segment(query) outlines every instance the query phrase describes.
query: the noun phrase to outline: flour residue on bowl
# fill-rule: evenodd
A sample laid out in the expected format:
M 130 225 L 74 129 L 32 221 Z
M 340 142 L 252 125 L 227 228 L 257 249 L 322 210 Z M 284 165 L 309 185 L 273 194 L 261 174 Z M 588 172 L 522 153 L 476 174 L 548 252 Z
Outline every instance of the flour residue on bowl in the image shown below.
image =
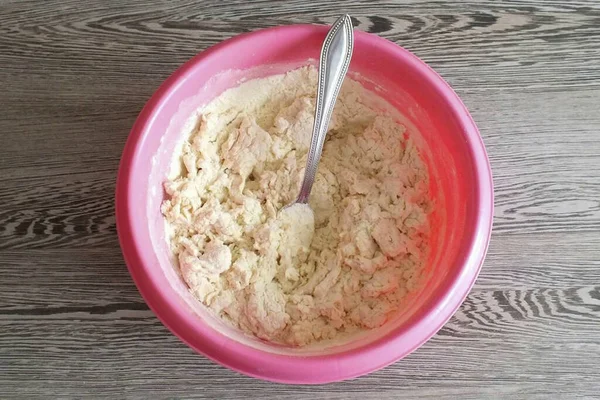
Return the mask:
M 285 74 L 251 80 L 225 92 L 200 110 L 196 128 L 174 157 L 184 168 L 164 185 L 169 197 L 161 207 L 169 227 L 169 240 L 183 278 L 196 298 L 217 315 L 245 332 L 269 341 L 298 346 L 325 341 L 342 339 L 383 325 L 401 310 L 406 295 L 417 288 L 428 252 L 430 198 L 428 172 L 417 148 L 382 100 L 353 80 L 346 79 L 335 109 L 310 201 L 314 214 L 281 212 L 298 194 L 312 132 L 317 75 L 315 67 L 303 67 Z

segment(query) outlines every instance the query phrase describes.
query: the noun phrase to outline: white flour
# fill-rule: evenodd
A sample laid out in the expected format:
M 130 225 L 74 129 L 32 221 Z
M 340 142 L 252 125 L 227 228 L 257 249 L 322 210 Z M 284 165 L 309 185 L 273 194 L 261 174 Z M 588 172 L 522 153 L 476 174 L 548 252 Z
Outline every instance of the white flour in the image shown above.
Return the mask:
M 295 206 L 282 212 L 282 207 L 294 200 L 298 193 L 312 132 L 317 73 L 313 67 L 304 67 L 285 74 L 247 82 L 224 93 L 204 108 L 196 131 L 184 145 L 180 157 L 185 168 L 179 177 L 164 184 L 171 198 L 163 203 L 162 210 L 173 233 L 170 239 L 182 275 L 195 297 L 218 315 L 241 329 L 262 339 L 294 345 L 303 345 L 380 326 L 401 307 L 403 298 L 416 284 L 428 251 L 429 220 L 428 173 L 412 141 L 405 137 L 405 128 L 384 112 L 369 106 L 374 95 L 347 78 L 337 103 L 310 200 L 311 208 Z

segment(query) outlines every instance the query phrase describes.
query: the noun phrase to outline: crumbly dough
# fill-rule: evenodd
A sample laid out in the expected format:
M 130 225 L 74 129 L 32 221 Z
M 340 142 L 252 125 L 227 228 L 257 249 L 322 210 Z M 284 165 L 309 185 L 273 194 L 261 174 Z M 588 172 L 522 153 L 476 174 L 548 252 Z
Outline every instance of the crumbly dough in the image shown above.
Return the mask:
M 310 207 L 298 205 L 283 210 L 298 194 L 312 132 L 317 75 L 315 67 L 304 67 L 285 74 L 250 81 L 227 91 L 198 112 L 198 125 L 190 138 L 184 142 L 180 156 L 183 165 L 181 173 L 163 185 L 169 197 L 161 207 L 172 233 L 170 243 L 177 258 L 181 274 L 194 296 L 222 318 L 243 330 L 265 340 L 300 346 L 381 326 L 401 307 L 404 296 L 416 285 L 428 252 L 429 221 L 427 215 L 430 207 L 427 170 L 414 144 L 405 134 L 405 128 L 388 113 L 370 104 L 368 99 L 376 97 L 356 82 L 347 78 L 336 106 L 310 199 Z

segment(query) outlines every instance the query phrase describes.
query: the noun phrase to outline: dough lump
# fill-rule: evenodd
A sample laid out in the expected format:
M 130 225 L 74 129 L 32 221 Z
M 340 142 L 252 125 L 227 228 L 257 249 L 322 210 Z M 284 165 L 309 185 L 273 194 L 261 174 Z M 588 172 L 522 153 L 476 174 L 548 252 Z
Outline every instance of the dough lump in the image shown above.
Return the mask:
M 387 112 L 369 103 L 373 95 L 352 79 L 346 79 L 335 109 L 308 207 L 299 205 L 283 210 L 298 194 L 312 132 L 317 75 L 315 67 L 303 67 L 285 74 L 249 81 L 224 93 L 199 111 L 197 127 L 180 149 L 181 172 L 164 184 L 169 199 L 162 203 L 162 212 L 172 233 L 169 239 L 181 274 L 194 296 L 217 315 L 242 330 L 265 340 L 298 346 L 341 337 L 381 326 L 402 307 L 402 300 L 416 285 L 428 253 L 429 219 L 428 172 L 412 140 L 407 136 L 406 129 Z

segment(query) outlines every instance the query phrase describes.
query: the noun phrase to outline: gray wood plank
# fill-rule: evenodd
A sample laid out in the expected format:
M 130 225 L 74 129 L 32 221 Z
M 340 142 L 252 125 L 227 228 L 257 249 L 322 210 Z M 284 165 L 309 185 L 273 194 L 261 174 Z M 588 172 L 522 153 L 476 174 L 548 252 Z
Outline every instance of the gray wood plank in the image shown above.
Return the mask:
M 328 1 L 157 1 L 0 0 L 0 278 L 0 398 L 197 398 L 338 399 L 490 399 L 600 399 L 600 175 L 600 3 L 594 1 L 517 0 L 513 1 Z M 194 353 L 165 329 L 143 302 L 125 268 L 116 239 L 113 198 L 119 157 L 130 128 L 142 106 L 159 84 L 184 61 L 207 47 L 239 33 L 286 23 L 331 23 L 342 10 L 351 13 L 357 28 L 381 35 L 415 52 L 450 82 L 472 112 L 484 138 L 493 167 L 496 193 L 494 232 L 487 262 L 470 296 L 449 323 L 430 341 L 406 359 L 375 373 L 352 381 L 314 387 L 279 385 L 248 378 L 221 367 Z

